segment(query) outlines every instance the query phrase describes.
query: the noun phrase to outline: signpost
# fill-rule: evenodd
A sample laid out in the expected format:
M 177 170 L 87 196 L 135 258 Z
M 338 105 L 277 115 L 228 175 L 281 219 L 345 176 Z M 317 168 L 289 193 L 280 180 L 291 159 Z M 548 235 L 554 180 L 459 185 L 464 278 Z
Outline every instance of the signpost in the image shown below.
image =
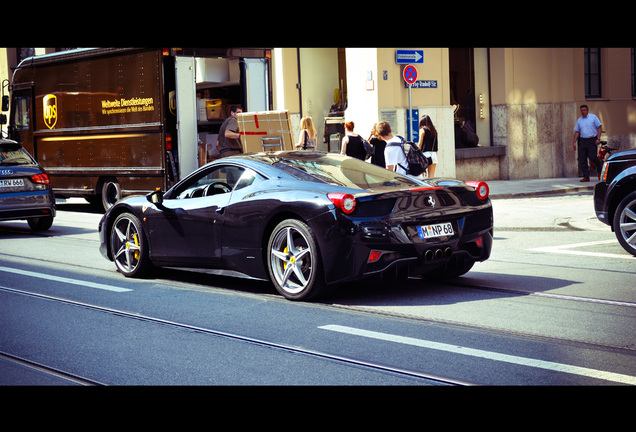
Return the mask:
M 412 84 L 417 81 L 417 70 L 415 66 L 408 64 L 404 69 L 403 73 L 403 77 L 405 81 L 408 85 L 409 95 L 408 94 L 409 102 L 409 106 L 407 124 L 408 125 L 407 129 L 408 133 L 407 138 L 409 141 L 413 141 L 412 136 L 411 138 L 412 133 L 410 125 L 412 124 L 412 114 L 413 116 L 412 107 L 412 103 L 411 92 Z
M 424 64 L 424 51 L 412 49 L 398 49 L 396 52 L 396 63 L 406 65 L 403 70 L 403 77 L 405 82 L 405 86 L 408 86 L 409 96 L 409 107 L 407 117 L 407 128 L 408 140 L 412 142 L 417 139 L 419 110 L 412 110 L 412 102 L 411 91 L 413 87 L 418 88 L 437 88 L 437 80 L 417 81 L 417 69 L 414 64 Z
M 424 54 L 423 50 L 396 50 L 396 64 L 422 64 L 424 61 Z

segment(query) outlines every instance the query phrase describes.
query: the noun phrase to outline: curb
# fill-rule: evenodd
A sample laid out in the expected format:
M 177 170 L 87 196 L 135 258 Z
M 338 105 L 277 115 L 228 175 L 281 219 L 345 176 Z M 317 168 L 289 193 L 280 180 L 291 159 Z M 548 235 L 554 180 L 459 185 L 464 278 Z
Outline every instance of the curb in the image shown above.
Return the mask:
M 557 195 L 571 194 L 587 192 L 593 192 L 594 190 L 595 184 L 592 184 L 584 186 L 568 187 L 562 188 L 521 191 L 517 192 L 503 192 L 501 193 L 490 191 L 490 198 L 505 199 L 523 198 L 534 197 Z

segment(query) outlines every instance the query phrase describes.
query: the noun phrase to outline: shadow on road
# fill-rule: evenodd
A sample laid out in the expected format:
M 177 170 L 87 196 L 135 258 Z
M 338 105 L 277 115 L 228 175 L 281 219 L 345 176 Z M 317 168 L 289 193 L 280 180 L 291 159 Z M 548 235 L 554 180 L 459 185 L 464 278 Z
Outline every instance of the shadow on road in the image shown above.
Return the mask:
M 355 306 L 432 306 L 447 305 L 475 301 L 525 296 L 535 292 L 548 291 L 580 283 L 572 280 L 538 276 L 526 276 L 515 274 L 502 274 L 482 273 L 472 271 L 461 277 L 444 281 L 432 281 L 413 279 L 401 282 L 397 281 L 390 283 L 368 283 L 360 282 L 343 285 L 329 300 L 334 303 Z

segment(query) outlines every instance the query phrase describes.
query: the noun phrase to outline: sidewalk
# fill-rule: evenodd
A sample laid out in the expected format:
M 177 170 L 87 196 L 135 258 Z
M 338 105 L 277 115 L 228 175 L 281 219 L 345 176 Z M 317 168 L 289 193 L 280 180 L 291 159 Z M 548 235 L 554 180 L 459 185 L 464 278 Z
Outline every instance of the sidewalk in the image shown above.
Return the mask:
M 506 199 L 507 198 L 518 198 L 547 195 L 558 194 L 586 192 L 593 192 L 595 185 L 599 182 L 595 176 L 592 176 L 589 182 L 580 182 L 580 178 L 561 178 L 539 179 L 507 180 L 494 180 L 486 181 L 490 189 L 490 198 Z

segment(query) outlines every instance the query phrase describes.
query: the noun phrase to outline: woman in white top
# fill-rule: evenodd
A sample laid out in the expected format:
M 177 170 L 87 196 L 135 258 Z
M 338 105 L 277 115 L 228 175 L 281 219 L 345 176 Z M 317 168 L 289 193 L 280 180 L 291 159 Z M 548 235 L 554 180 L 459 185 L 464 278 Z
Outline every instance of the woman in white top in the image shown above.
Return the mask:
M 317 134 L 312 121 L 311 117 L 302 117 L 300 125 L 301 128 L 298 145 L 297 143 L 295 148 L 300 149 L 315 150 L 317 141 Z

